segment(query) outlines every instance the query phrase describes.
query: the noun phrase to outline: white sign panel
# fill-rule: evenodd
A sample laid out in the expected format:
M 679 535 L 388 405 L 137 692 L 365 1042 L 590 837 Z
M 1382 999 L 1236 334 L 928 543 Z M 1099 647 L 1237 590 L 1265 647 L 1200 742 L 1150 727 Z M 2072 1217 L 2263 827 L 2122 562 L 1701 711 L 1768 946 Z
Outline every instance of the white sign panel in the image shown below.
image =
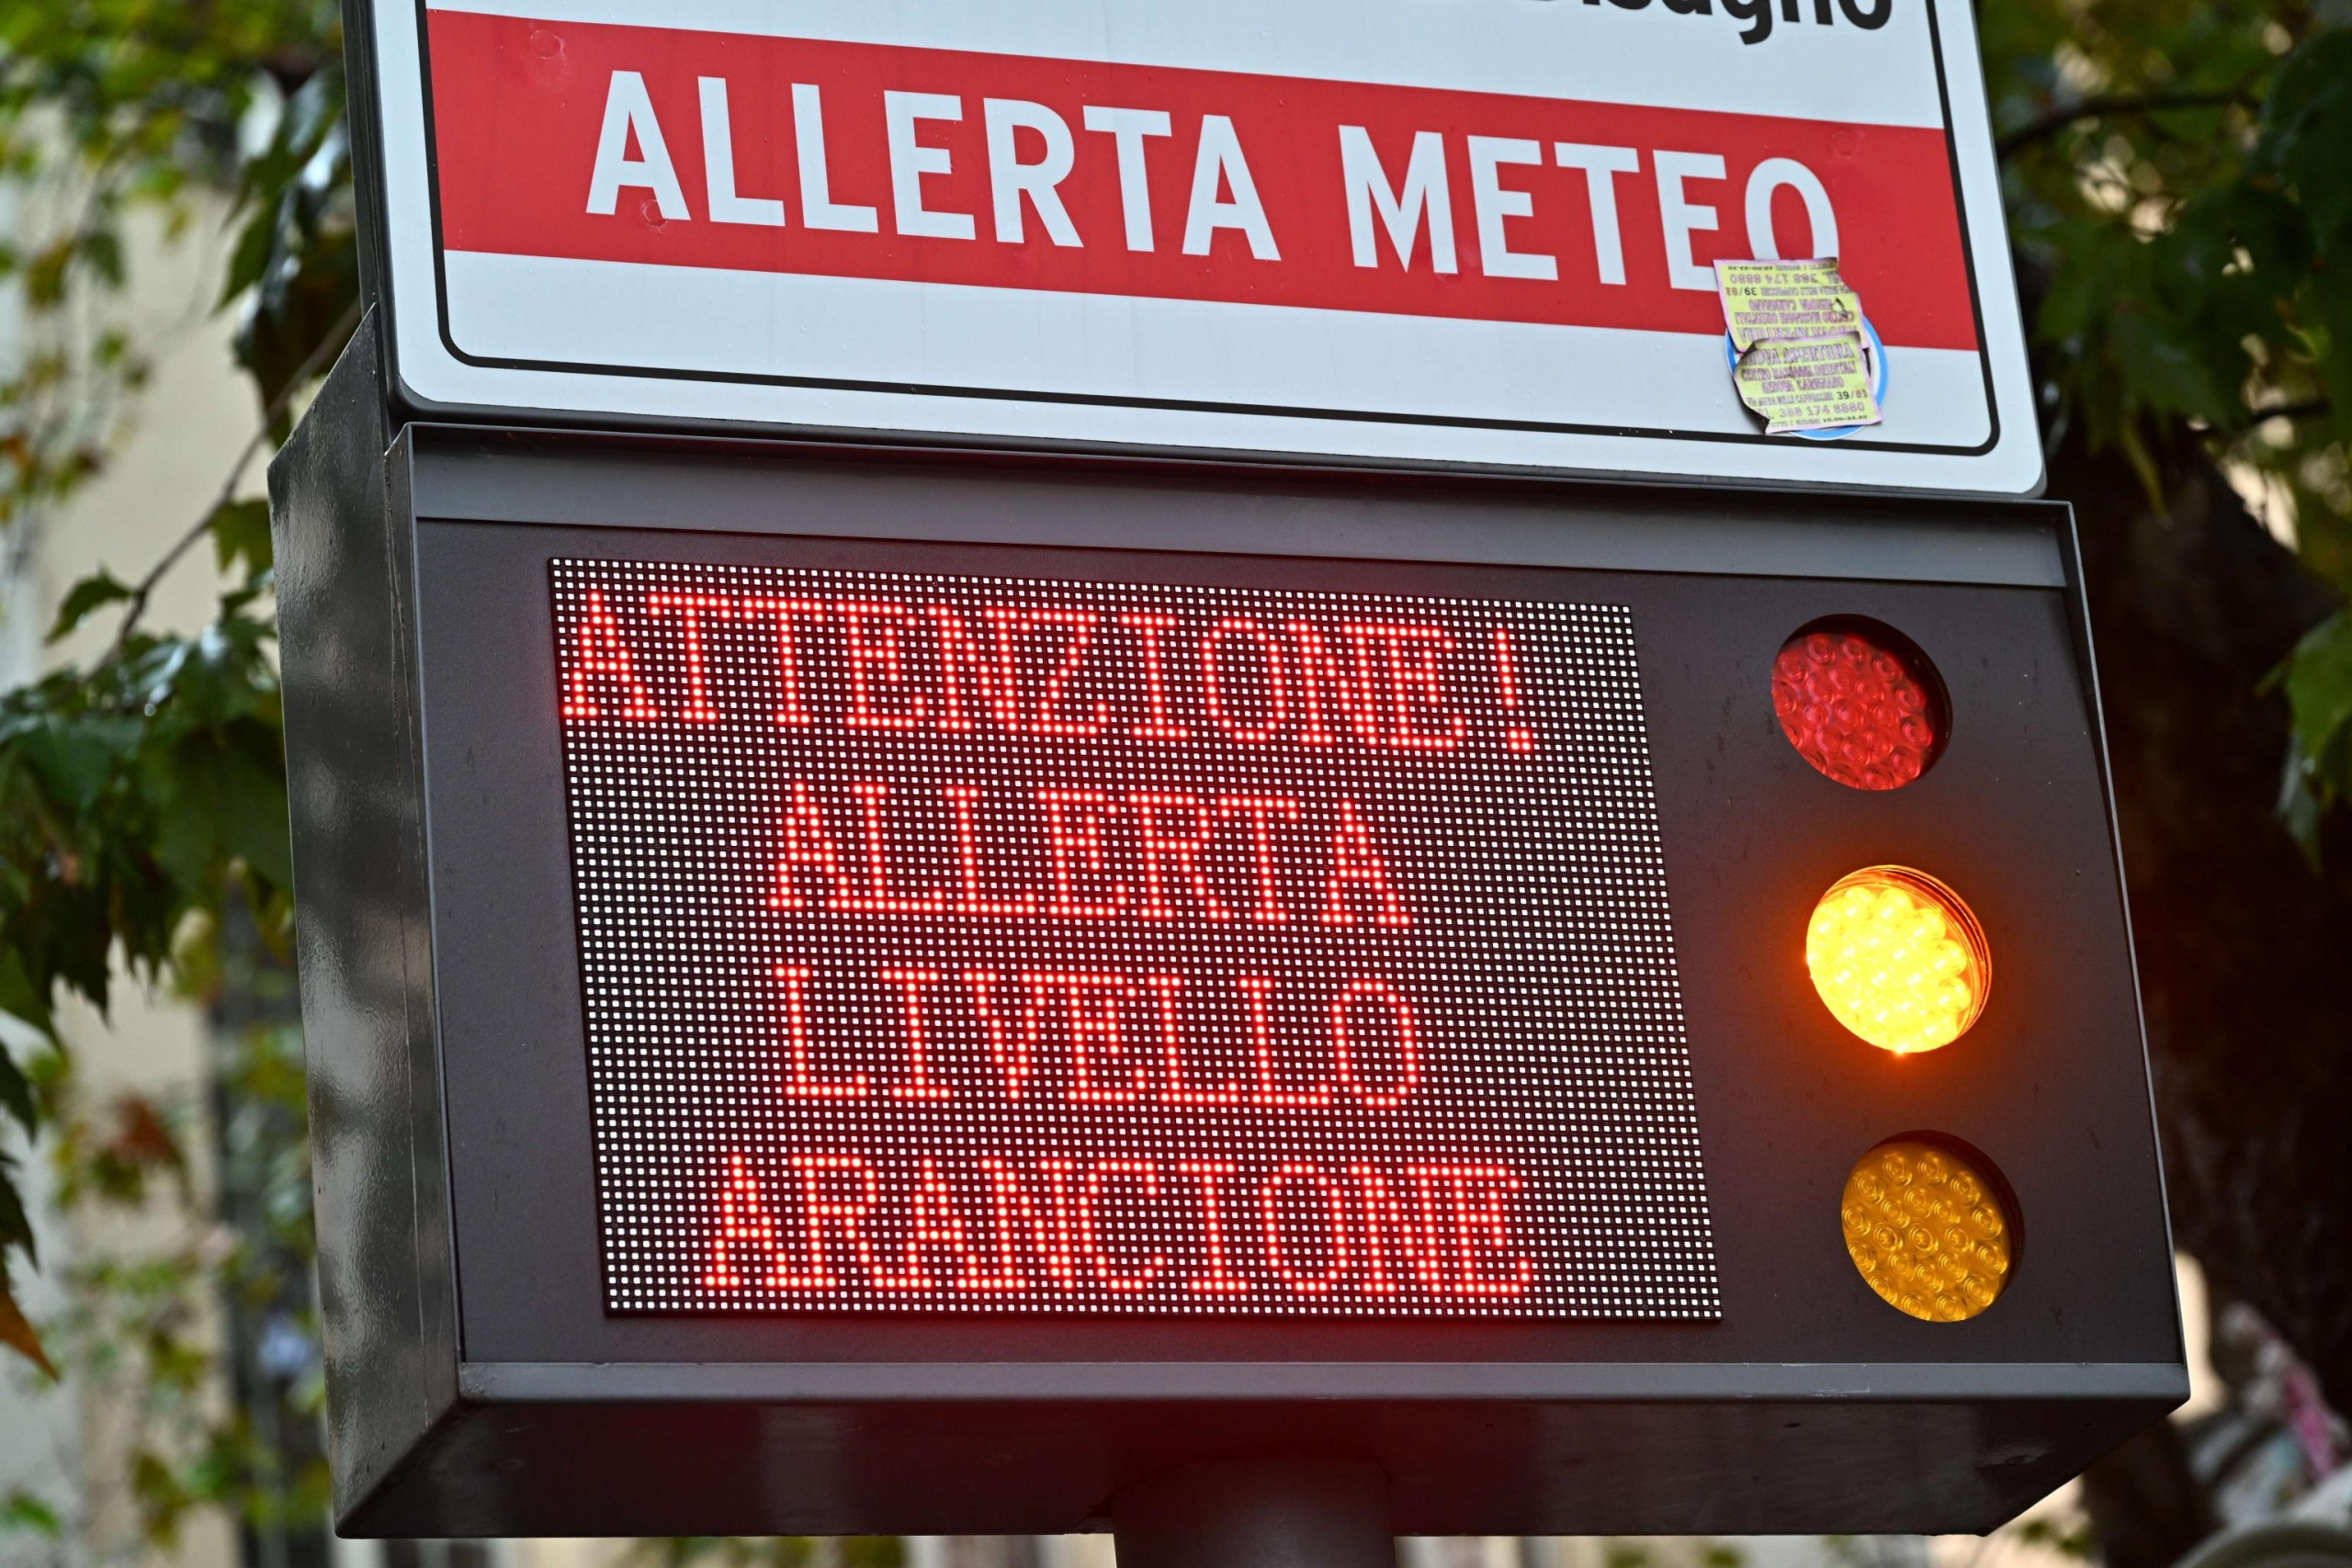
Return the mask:
M 374 32 L 394 362 L 405 395 L 421 409 L 506 411 L 1397 462 L 2013 493 L 2039 485 L 2041 458 L 1971 15 L 1962 0 L 376 0 Z M 1829 256 L 1860 299 L 1883 423 L 1770 436 L 1736 394 L 1713 262 Z

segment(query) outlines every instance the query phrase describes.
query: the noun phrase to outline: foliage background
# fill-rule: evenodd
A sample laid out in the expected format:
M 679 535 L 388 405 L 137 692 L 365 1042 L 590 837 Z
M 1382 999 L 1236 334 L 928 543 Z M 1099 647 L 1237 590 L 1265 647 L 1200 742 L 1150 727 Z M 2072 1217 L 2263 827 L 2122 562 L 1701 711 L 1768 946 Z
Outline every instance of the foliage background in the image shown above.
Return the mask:
M 163 1542 L 190 1508 L 226 1506 L 253 1529 L 318 1518 L 321 1479 L 300 1048 L 284 1005 L 290 886 L 266 510 L 240 492 L 356 323 L 356 263 L 338 13 L 331 0 L 0 0 L 0 175 L 42 218 L 0 237 L 0 271 L 20 292 L 33 342 L 0 376 L 0 547 L 13 558 L 107 462 L 142 394 L 149 346 L 123 317 L 128 220 L 144 210 L 232 254 L 220 299 L 254 400 L 253 439 L 221 457 L 221 484 L 159 558 L 114 561 L 48 606 L 52 641 L 86 624 L 107 627 L 103 651 L 0 694 L 0 1010 L 28 1025 L 30 1045 L 1 1048 L 0 1226 L 0 1341 L 33 1366 L 130 1382 L 156 1412 L 134 1469 L 142 1522 Z M 2352 2 L 2337 0 L 1983 0 L 1978 8 L 2018 272 L 2028 301 L 2053 494 L 2075 502 L 2084 536 L 2178 1235 L 2222 1292 L 2275 1325 L 2338 1410 L 2352 1404 L 2352 1148 L 2336 1126 L 2352 1093 L 2343 976 L 2352 940 L 2346 797 L 2352 795 Z M 211 1107 L 90 1099 L 56 1027 L 62 997 L 104 1005 L 124 982 L 175 987 L 226 1013 Z M 10 1284 L 39 1266 L 17 1162 L 38 1150 L 68 1205 L 133 1204 L 187 1179 L 188 1130 L 208 1113 L 226 1135 L 223 1181 L 198 1199 L 185 1244 L 79 1265 L 62 1321 L 28 1323 Z M 2164 1562 L 2213 1520 L 2191 1500 L 2163 1516 L 2114 1503 L 2102 1521 L 2109 1559 Z M 167 573 L 208 552 L 232 582 L 209 624 L 188 635 L 151 630 L 147 607 Z M 191 1332 L 205 1292 L 227 1294 L 242 1337 L 223 1351 Z M 56 1529 L 49 1503 L 0 1499 L 0 1526 Z M 2138 1463 L 2162 1484 L 2188 1472 L 2161 1437 Z

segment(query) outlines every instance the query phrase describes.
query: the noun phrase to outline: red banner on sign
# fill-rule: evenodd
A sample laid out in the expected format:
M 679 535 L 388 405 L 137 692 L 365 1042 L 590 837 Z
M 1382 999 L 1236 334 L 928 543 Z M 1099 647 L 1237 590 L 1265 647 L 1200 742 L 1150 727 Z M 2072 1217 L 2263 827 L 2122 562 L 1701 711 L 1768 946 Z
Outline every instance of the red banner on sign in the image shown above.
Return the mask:
M 1834 254 L 1889 344 L 1967 350 L 1977 345 L 1946 134 L 1934 130 L 1182 69 L 435 11 L 430 14 L 432 96 L 442 242 L 449 251 L 1651 331 L 1720 333 L 1723 321 L 1707 266 L 1717 259 Z

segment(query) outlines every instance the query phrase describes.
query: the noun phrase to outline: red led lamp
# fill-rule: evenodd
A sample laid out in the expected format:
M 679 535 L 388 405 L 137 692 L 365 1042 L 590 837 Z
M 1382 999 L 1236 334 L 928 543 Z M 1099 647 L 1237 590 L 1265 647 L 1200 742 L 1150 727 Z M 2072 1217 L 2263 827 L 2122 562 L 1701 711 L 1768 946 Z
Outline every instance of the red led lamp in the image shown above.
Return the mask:
M 1875 621 L 1844 619 L 1813 623 L 1785 642 L 1775 660 L 1772 687 L 1775 711 L 1789 742 L 1817 772 L 1850 788 L 1890 791 L 1914 782 L 1936 762 L 1951 730 L 1948 699 L 1932 663 L 1907 639 Z

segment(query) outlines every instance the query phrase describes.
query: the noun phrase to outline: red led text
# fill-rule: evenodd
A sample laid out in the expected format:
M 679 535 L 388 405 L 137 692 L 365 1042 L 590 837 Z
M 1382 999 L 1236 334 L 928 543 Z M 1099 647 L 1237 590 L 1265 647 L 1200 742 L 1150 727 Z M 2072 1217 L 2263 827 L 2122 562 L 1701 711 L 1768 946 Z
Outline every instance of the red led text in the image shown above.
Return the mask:
M 1073 604 L 962 604 L 853 595 L 592 591 L 561 651 L 565 717 L 577 721 L 693 726 L 741 723 L 874 733 L 991 734 L 1100 744 L 1351 749 L 1443 755 L 1473 743 L 1528 753 L 1537 739 L 1520 709 L 1520 682 L 1508 627 L 1458 631 L 1428 620 L 1321 615 L 1184 615 Z
M 1195 1298 L 1505 1300 L 1525 1293 L 1535 1271 L 1521 1237 L 1524 1181 L 1506 1163 L 1290 1158 L 1246 1165 L 1226 1158 L 1148 1156 L 1102 1157 L 978 1152 L 885 1158 L 842 1148 L 793 1153 L 780 1177 L 756 1173 L 739 1154 L 720 1171 L 704 1287 L 719 1294 L 788 1292 L 796 1295 L 938 1294 L 1001 1300 L 1175 1292 Z
M 1125 790 L 1049 785 L 1008 794 L 974 784 L 945 784 L 926 797 L 897 798 L 888 780 L 793 781 L 777 807 L 777 869 L 768 901 L 776 909 L 1002 920 L 1036 919 L 1408 928 L 1412 918 L 1369 814 L 1355 801 L 1251 791 Z
M 557 683 L 612 1310 L 1429 1319 L 1703 1314 L 1713 1289 L 1630 614 L 1624 606 L 1476 595 L 1531 577 L 1472 568 L 1348 569 L 1395 585 L 1381 592 L 559 558 L 552 564 Z M 921 545 L 902 558 L 1006 560 Z

